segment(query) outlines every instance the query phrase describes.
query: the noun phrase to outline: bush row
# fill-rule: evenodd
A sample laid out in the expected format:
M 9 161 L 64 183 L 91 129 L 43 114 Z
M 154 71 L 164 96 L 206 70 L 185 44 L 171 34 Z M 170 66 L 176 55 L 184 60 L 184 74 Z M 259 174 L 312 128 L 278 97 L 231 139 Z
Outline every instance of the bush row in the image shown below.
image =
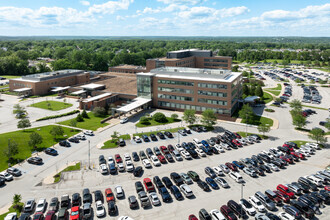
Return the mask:
M 58 115 L 48 116 L 38 119 L 35 121 L 39 121 L 53 119 L 62 117 L 71 115 L 81 112 L 78 110 L 73 110 L 75 111 L 71 111 L 63 114 Z

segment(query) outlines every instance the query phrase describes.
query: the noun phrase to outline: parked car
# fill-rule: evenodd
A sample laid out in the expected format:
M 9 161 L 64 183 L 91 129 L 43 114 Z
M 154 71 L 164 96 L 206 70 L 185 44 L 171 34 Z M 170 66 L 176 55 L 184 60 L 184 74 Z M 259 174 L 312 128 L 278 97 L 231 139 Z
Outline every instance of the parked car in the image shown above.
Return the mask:
M 43 162 L 42 158 L 38 157 L 31 157 L 26 161 L 31 164 L 39 165 L 43 164 Z
M 45 153 L 50 155 L 54 156 L 58 155 L 58 153 L 55 149 L 51 148 L 46 148 L 44 151 Z

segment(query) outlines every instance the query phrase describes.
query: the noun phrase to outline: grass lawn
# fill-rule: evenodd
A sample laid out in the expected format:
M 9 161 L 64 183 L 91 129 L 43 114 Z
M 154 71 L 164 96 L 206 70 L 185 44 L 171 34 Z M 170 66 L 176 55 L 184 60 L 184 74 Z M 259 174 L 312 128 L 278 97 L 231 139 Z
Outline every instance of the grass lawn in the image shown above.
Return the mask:
M 324 110 L 329 111 L 327 110 L 329 109 L 320 107 L 305 105 L 301 105 L 304 107 L 312 108 L 317 109 Z
M 264 117 L 256 115 L 254 118 L 253 122 L 250 124 L 254 125 L 267 124 L 271 126 L 273 126 L 273 120 L 269 118 Z M 244 120 L 243 118 L 241 123 L 245 123 L 245 118 Z
M 264 91 L 263 98 L 262 99 L 265 103 L 266 104 L 272 101 L 273 100 L 273 96 L 270 94 Z
M 257 133 L 250 133 L 248 132 L 246 136 L 246 132 L 240 131 L 241 132 L 236 132 L 243 137 L 249 136 L 250 135 L 255 134 Z M 266 135 L 257 134 L 258 135 L 263 139 L 267 139 L 270 138 Z
M 176 127 L 178 128 L 173 128 L 169 129 L 161 130 L 149 132 L 137 133 L 133 134 L 133 136 L 137 136 L 142 137 L 142 135 L 146 135 L 149 136 L 151 134 L 157 134 L 158 132 L 162 132 L 164 133 L 166 131 L 170 131 L 168 132 L 174 133 L 181 129 L 184 129 L 184 127 Z
M 35 107 L 44 109 L 49 110 L 56 111 L 68 108 L 72 106 L 72 104 L 70 103 L 66 103 L 57 101 L 53 101 L 49 100 L 51 101 L 44 101 L 32 104 L 30 107 Z M 49 102 L 50 106 L 48 108 L 48 104 Z
M 118 139 L 113 139 L 109 140 L 103 143 L 105 144 L 101 147 L 101 149 L 105 149 L 114 148 L 118 147 L 117 142 Z M 121 138 L 125 140 L 130 140 L 131 138 L 132 137 L 128 134 L 124 134 L 126 135 L 120 135 L 119 138 Z
M 22 161 L 31 156 L 31 154 L 34 150 L 28 145 L 29 137 L 32 132 L 36 132 L 40 134 L 43 138 L 43 143 L 38 146 L 37 151 L 41 151 L 47 148 L 52 146 L 57 143 L 61 140 L 65 139 L 78 133 L 81 130 L 75 130 L 71 132 L 71 129 L 66 127 L 62 127 L 66 136 L 58 137 L 55 141 L 53 137 L 49 132 L 55 125 L 48 125 L 50 126 L 38 127 L 40 128 L 25 129 L 25 131 L 21 130 L 13 132 L 6 133 L 0 134 L 0 152 L 1 152 L 8 146 L 8 140 L 10 139 L 16 142 L 18 146 L 19 152 L 18 154 L 14 156 L 15 161 L 18 160 Z M 7 169 L 8 165 L 7 158 L 1 153 L 0 155 L 0 171 Z
M 276 96 L 280 95 L 281 91 L 277 90 L 265 90 L 270 93 L 271 93 Z
M 312 68 L 315 69 L 323 71 L 330 73 L 330 68 Z
M 293 140 L 295 141 L 290 141 L 296 143 L 298 146 L 299 147 L 302 145 L 306 145 L 304 144 L 309 143 L 312 141 L 307 141 L 297 140 Z
M 110 123 L 101 123 L 101 120 L 109 116 L 101 117 L 95 117 L 93 113 L 91 112 L 88 113 L 89 118 L 84 118 L 84 121 L 82 122 L 77 122 L 76 128 L 77 127 L 83 129 L 96 131 L 98 128 L 107 126 Z M 70 121 L 73 119 L 71 119 L 58 123 L 61 124 L 70 126 Z
M 21 77 L 22 76 L 12 75 L 1 75 L 0 77 L 7 78 L 8 79 L 12 79 Z
M 54 183 L 56 183 L 60 181 L 61 174 L 62 172 L 75 171 L 80 170 L 81 166 L 80 162 L 78 163 L 74 164 L 76 165 L 69 166 L 60 172 L 58 174 L 54 175 Z
M 12 207 L 14 206 L 11 206 L 8 211 L 9 212 L 3 213 L 5 214 L 0 215 L 0 220 L 3 220 L 7 215 L 8 214 L 14 212 L 18 213 L 17 214 L 17 217 L 21 216 L 20 215 L 20 213 L 17 209 L 17 211 Z M 23 204 L 22 202 L 18 204 L 21 205 L 23 208 L 24 204 L 24 203 Z
M 277 84 L 277 87 L 272 88 L 268 88 L 265 90 L 281 90 L 282 89 L 282 85 L 281 84 Z
M 2 85 L 1 84 L 0 89 L 5 88 L 9 88 L 9 85 Z
M 165 117 L 167 118 L 167 122 L 163 123 L 161 123 L 154 121 L 151 117 L 147 119 L 149 119 L 149 124 L 143 124 L 139 122 L 136 125 L 136 127 L 146 127 L 160 125 L 164 125 L 172 123 L 179 122 L 182 120 L 178 119 L 174 119 L 169 117 Z

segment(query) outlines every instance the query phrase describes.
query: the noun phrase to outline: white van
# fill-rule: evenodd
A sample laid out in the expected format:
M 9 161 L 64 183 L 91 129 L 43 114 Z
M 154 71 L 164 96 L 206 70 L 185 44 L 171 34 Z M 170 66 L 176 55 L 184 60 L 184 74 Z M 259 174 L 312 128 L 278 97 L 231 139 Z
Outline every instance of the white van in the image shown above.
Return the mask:
M 314 176 L 307 176 L 304 178 L 306 178 L 312 182 L 313 183 L 317 185 L 318 186 L 322 186 L 322 180 L 321 180 L 318 178 Z
M 239 173 L 235 172 L 231 172 L 230 171 L 229 176 L 233 179 L 238 183 L 239 183 L 243 182 L 243 178 L 242 177 Z

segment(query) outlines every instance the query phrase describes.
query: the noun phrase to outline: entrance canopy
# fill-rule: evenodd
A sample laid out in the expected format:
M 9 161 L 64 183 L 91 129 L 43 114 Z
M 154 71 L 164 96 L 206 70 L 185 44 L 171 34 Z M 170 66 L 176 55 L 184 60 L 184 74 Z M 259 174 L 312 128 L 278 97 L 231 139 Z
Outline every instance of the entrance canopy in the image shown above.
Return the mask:
M 141 98 L 143 97 L 138 97 L 134 99 L 133 98 L 132 102 L 124 106 L 117 109 L 116 110 L 117 112 L 121 112 L 126 113 L 138 108 L 150 102 L 151 100 L 152 99 Z
M 70 86 L 66 86 L 68 87 L 58 87 L 54 89 L 51 90 L 51 92 L 59 92 L 64 91 L 70 88 Z
M 86 93 L 86 91 L 84 90 L 80 90 L 70 93 L 73 95 L 80 95 L 84 93 Z
M 104 93 L 102 94 L 101 94 L 97 96 L 91 97 L 83 100 L 82 102 L 86 103 L 99 100 L 101 99 L 112 95 L 111 93 Z
M 86 90 L 98 90 L 106 88 L 104 87 L 106 86 L 102 84 L 98 84 L 92 83 L 91 84 L 87 84 L 79 87 L 82 88 Z
M 13 90 L 15 92 L 23 92 L 32 91 L 32 88 L 21 88 Z

